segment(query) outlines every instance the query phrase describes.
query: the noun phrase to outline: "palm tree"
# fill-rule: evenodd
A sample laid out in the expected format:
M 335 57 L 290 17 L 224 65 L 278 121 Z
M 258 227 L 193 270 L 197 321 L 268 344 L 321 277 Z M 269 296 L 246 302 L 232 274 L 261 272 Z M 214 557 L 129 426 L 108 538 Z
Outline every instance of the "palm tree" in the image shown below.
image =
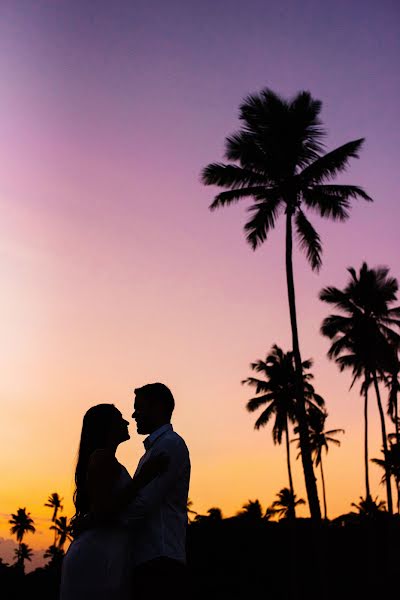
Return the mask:
M 357 509 L 360 516 L 369 517 L 375 517 L 379 513 L 385 511 L 385 501 L 379 501 L 377 496 L 373 501 L 372 497 L 366 498 L 360 497 L 359 504 L 351 503 L 351 505 Z
M 58 565 L 60 565 L 65 554 L 64 550 L 58 546 L 57 546 L 53 544 L 44 552 L 44 558 L 50 558 L 50 562 L 46 566 L 51 567 Z
M 209 509 L 208 508 L 207 515 L 203 515 L 197 514 L 195 518 L 196 523 L 197 522 L 202 521 L 206 521 L 217 522 L 222 521 L 223 518 L 221 509 L 216 507 L 213 507 Z
M 396 484 L 397 496 L 397 508 L 399 513 L 400 501 L 400 445 L 397 441 L 397 434 L 391 434 L 388 436 L 390 445 L 387 452 L 387 458 L 385 461 L 385 454 L 383 450 L 384 458 L 382 459 L 374 458 L 370 461 L 381 467 L 384 471 L 382 478 L 381 483 L 386 483 L 387 472 L 389 472 L 390 476 L 394 478 Z
M 399 379 L 400 369 L 400 363 L 396 351 L 393 354 L 393 366 L 383 379 L 386 386 L 389 390 L 388 405 L 388 414 L 395 426 L 397 443 L 400 443 L 400 421 L 398 407 L 398 393 L 400 390 L 400 383 Z
M 22 572 L 24 572 L 24 566 L 25 560 L 32 561 L 33 552 L 31 548 L 27 544 L 20 542 L 19 546 L 14 551 L 16 558 L 16 566 L 21 569 Z
M 245 518 L 246 520 L 257 521 L 261 520 L 263 517 L 263 510 L 260 502 L 257 498 L 255 501 L 250 500 L 242 506 L 242 510 L 237 513 L 237 516 L 241 518 Z
M 255 201 L 248 209 L 251 216 L 245 227 L 249 244 L 255 249 L 265 241 L 280 215 L 284 213 L 286 224 L 286 274 L 293 348 L 295 360 L 302 461 L 310 509 L 313 518 L 320 520 L 320 509 L 308 435 L 305 402 L 302 385 L 302 362 L 299 343 L 292 256 L 293 250 L 293 226 L 297 235 L 300 247 L 305 252 L 312 269 L 318 271 L 321 265 L 322 244 L 318 234 L 304 212 L 304 208 L 317 212 L 322 217 L 342 221 L 348 219 L 351 199 L 372 200 L 359 186 L 330 184 L 337 175 L 345 170 L 351 158 L 356 158 L 364 140 L 358 139 L 347 143 L 323 155 L 323 138 L 327 135 L 319 119 L 322 104 L 306 91 L 300 92 L 290 101 L 285 100 L 269 89 L 264 89 L 258 94 L 249 95 L 240 106 L 240 120 L 244 123 L 240 130 L 227 138 L 225 156 L 229 163 L 211 163 L 202 172 L 202 180 L 205 185 L 214 185 L 227 189 L 217 195 L 210 206 L 211 210 L 235 203 L 242 198 L 251 198 Z
M 53 509 L 53 512 L 51 520 L 53 523 L 56 521 L 58 512 L 63 510 L 62 502 L 64 498 L 60 498 L 59 494 L 56 492 L 51 494 L 48 498 L 47 502 L 43 505 Z M 57 537 L 57 533 L 55 530 L 54 545 L 56 544 Z M 50 527 L 50 529 L 55 529 L 54 527 Z
M 53 509 L 52 522 L 55 522 L 57 517 L 58 511 L 62 512 L 63 508 L 62 504 L 63 498 L 60 498 L 59 494 L 55 492 L 51 494 L 48 498 L 47 503 L 44 504 L 44 506 L 48 507 Z
M 374 384 L 380 418 L 383 447 L 386 459 L 388 452 L 386 428 L 378 380 L 393 365 L 393 349 L 400 346 L 400 335 L 393 328 L 400 329 L 400 307 L 389 307 L 395 301 L 398 288 L 397 280 L 389 275 L 388 267 L 369 268 L 364 262 L 357 276 L 355 268 L 349 268 L 350 280 L 344 290 L 332 287 L 324 288 L 319 295 L 321 300 L 333 305 L 344 314 L 334 314 L 324 319 L 321 329 L 321 333 L 333 341 L 328 353 L 329 358 L 334 359 L 341 370 L 352 368 L 353 381 L 364 376 L 365 408 L 366 413 L 367 393 L 370 384 Z M 390 474 L 387 469 L 386 476 L 386 484 L 388 511 L 393 513 Z M 371 495 L 367 491 L 366 500 Z
M 280 490 L 277 494 L 278 499 L 274 501 L 267 511 L 270 515 L 277 515 L 281 517 L 281 518 L 290 519 L 295 511 L 295 507 L 305 503 L 304 498 L 296 499 L 296 495 L 293 495 L 289 489 L 285 487 Z
M 314 460 L 316 467 L 320 466 L 324 509 L 324 519 L 327 519 L 327 510 L 326 491 L 324 473 L 323 469 L 322 454 L 323 448 L 328 454 L 329 444 L 335 444 L 336 446 L 340 446 L 340 441 L 332 437 L 340 433 L 344 433 L 343 429 L 324 430 L 325 423 L 328 413 L 314 410 L 315 411 L 309 411 L 308 417 L 310 436 L 310 441 Z M 293 441 L 299 441 L 299 438 L 295 438 Z
M 55 530 L 56 534 L 58 537 L 58 545 L 57 543 L 58 548 L 63 549 L 64 545 L 67 540 L 72 542 L 71 527 L 66 516 L 61 516 L 60 518 L 56 519 L 55 524 L 49 528 L 52 530 Z
M 298 421 L 296 376 L 293 352 L 284 353 L 278 346 L 274 345 L 264 361 L 259 360 L 250 365 L 251 369 L 263 375 L 265 379 L 250 377 L 241 382 L 255 388 L 257 396 L 248 401 L 247 406 L 248 411 L 253 412 L 262 406 L 267 405 L 256 421 L 254 428 L 259 429 L 267 424 L 274 414 L 275 420 L 273 427 L 273 439 L 274 443 L 282 444 L 282 434 L 285 433 L 286 450 L 289 486 L 292 496 L 294 496 L 294 489 L 291 468 L 288 422 L 294 423 Z M 312 367 L 312 360 L 302 362 L 302 384 L 304 396 L 307 407 L 314 406 L 318 411 L 324 404 L 322 397 L 315 393 L 314 389 L 310 382 L 313 377 L 311 373 L 306 372 Z
M 35 533 L 36 530 L 34 526 L 34 522 L 29 513 L 26 512 L 26 508 L 19 508 L 16 514 L 11 514 L 11 518 L 8 523 L 11 525 L 10 532 L 16 535 L 16 538 L 20 545 L 22 544 L 23 538 L 26 533 L 29 532 Z

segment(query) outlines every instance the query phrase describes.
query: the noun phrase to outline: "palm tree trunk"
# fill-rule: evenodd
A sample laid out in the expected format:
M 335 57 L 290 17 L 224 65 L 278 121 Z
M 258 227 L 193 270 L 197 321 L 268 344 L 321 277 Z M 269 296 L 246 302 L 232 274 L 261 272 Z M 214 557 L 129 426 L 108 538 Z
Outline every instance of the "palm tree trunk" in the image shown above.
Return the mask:
M 292 335 L 293 352 L 295 361 L 296 382 L 297 392 L 297 414 L 299 425 L 299 432 L 302 461 L 308 500 L 311 518 L 320 522 L 321 514 L 315 475 L 313 468 L 306 413 L 303 382 L 302 363 L 299 346 L 294 285 L 292 254 L 292 216 L 293 212 L 290 206 L 287 205 L 286 220 L 286 269 L 288 297 Z
M 290 450 L 289 434 L 288 427 L 288 420 L 286 416 L 285 423 L 286 448 L 287 454 L 287 462 L 289 482 L 289 487 L 293 500 L 293 508 L 291 516 L 292 518 L 296 518 L 296 515 L 294 501 L 295 496 L 294 493 L 294 489 L 291 469 Z
M 378 383 L 377 378 L 376 371 L 373 371 L 373 377 L 374 385 L 376 393 L 378 406 L 380 417 L 381 423 L 382 439 L 383 443 L 385 464 L 386 482 L 387 497 L 388 507 L 388 512 L 393 515 L 393 508 L 391 486 L 391 481 L 390 470 L 388 462 L 389 456 L 387 442 L 387 438 L 385 422 L 384 414 L 382 405 Z
M 324 518 L 326 521 L 327 517 L 327 509 L 326 492 L 324 476 L 322 460 L 322 454 L 321 452 L 320 463 L 321 476 L 323 495 L 324 514 Z
M 364 424 L 365 428 L 364 443 L 365 472 L 366 496 L 367 502 L 371 497 L 370 493 L 369 472 L 369 467 L 368 444 L 368 396 L 369 376 L 370 375 L 366 374 L 364 385 L 365 385 L 364 396 Z

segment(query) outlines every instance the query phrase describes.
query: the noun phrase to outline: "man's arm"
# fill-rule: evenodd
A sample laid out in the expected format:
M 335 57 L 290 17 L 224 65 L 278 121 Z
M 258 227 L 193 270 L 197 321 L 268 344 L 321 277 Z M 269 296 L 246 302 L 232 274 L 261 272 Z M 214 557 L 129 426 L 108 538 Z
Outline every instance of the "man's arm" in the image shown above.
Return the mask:
M 136 521 L 142 519 L 147 515 L 155 510 L 162 502 L 167 494 L 190 466 L 189 455 L 186 445 L 181 438 L 177 437 L 178 438 L 165 440 L 157 449 L 157 453 L 165 453 L 169 459 L 168 468 L 139 491 L 134 501 L 129 504 L 125 512 L 125 517 L 132 525 Z

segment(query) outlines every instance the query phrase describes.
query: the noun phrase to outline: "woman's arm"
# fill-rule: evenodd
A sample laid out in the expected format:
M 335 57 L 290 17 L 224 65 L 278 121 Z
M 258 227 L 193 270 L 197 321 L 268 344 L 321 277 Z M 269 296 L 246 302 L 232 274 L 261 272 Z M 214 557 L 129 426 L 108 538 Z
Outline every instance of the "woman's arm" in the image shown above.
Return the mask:
M 115 486 L 119 476 L 120 470 L 120 466 L 114 455 L 105 450 L 97 450 L 93 454 L 89 462 L 87 482 L 88 491 L 90 502 L 90 513 L 96 519 L 106 519 L 113 516 L 135 499 L 139 491 L 159 475 L 167 470 L 169 462 L 168 458 L 164 453 L 153 459 L 148 460 L 143 466 L 138 475 L 135 476 L 129 484 L 125 486 L 117 493 L 115 493 Z

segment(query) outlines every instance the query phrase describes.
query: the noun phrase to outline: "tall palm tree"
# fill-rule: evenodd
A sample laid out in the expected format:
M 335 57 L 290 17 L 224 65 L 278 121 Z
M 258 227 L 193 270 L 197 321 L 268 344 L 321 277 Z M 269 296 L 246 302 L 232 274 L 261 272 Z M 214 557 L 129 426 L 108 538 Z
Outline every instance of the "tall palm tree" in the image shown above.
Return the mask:
M 63 510 L 62 502 L 64 498 L 60 498 L 59 494 L 56 492 L 51 494 L 48 498 L 47 502 L 43 505 L 53 509 L 52 517 L 51 520 L 54 524 L 57 518 L 58 512 Z M 54 545 L 56 545 L 57 537 L 57 532 L 55 530 Z M 55 529 L 54 527 L 50 527 L 50 529 Z
M 375 390 L 380 418 L 382 438 L 386 466 L 388 450 L 385 420 L 378 381 L 392 365 L 393 357 L 393 348 L 398 348 L 400 344 L 400 335 L 396 330 L 400 330 L 400 306 L 390 307 L 396 299 L 398 287 L 397 280 L 389 275 L 388 267 L 369 268 L 364 262 L 358 275 L 354 268 L 349 268 L 350 280 L 343 290 L 333 287 L 324 288 L 320 294 L 320 299 L 340 310 L 342 314 L 333 314 L 324 319 L 321 329 L 321 333 L 333 341 L 328 353 L 329 358 L 334 359 L 341 370 L 349 368 L 353 371 L 353 382 L 364 375 L 364 387 L 367 393 L 368 387 L 371 383 Z M 386 484 L 388 511 L 393 513 L 392 497 L 389 471 L 387 466 L 386 477 Z
M 25 534 L 29 532 L 35 533 L 36 530 L 34 526 L 34 522 L 29 513 L 26 512 L 26 508 L 19 508 L 16 514 L 11 514 L 11 518 L 8 523 L 11 525 L 10 532 L 16 535 L 16 539 L 21 545 Z
M 202 180 L 205 185 L 214 185 L 227 189 L 217 195 L 210 206 L 211 210 L 235 203 L 242 198 L 251 198 L 254 202 L 248 209 L 251 216 L 245 227 L 249 244 L 255 249 L 265 241 L 280 215 L 284 213 L 286 224 L 286 275 L 292 337 L 292 346 L 295 359 L 302 460 L 309 504 L 312 517 L 320 520 L 320 509 L 308 435 L 305 402 L 302 385 L 302 363 L 298 333 L 292 253 L 293 249 L 293 226 L 301 249 L 305 252 L 312 269 L 317 271 L 321 265 L 322 244 L 319 235 L 305 214 L 304 209 L 314 211 L 323 217 L 343 221 L 348 218 L 351 200 L 360 198 L 370 202 L 371 198 L 358 186 L 331 184 L 332 180 L 347 168 L 350 158 L 356 158 L 364 140 L 358 139 L 347 143 L 323 155 L 323 140 L 326 134 L 319 118 L 322 104 L 307 91 L 299 92 L 292 100 L 285 100 L 269 89 L 264 89 L 258 94 L 249 95 L 240 106 L 241 129 L 226 139 L 225 157 L 230 163 L 210 163 L 202 172 Z
M 395 432 L 397 443 L 400 443 L 400 421 L 398 405 L 398 394 L 400 390 L 400 382 L 399 378 L 400 372 L 400 362 L 398 358 L 396 350 L 394 348 L 393 359 L 393 365 L 392 367 L 383 379 L 386 386 L 389 390 L 388 405 L 388 414 L 395 426 Z
M 289 519 L 292 515 L 295 510 L 295 507 L 299 505 L 305 504 L 304 498 L 296 499 L 296 495 L 293 495 L 289 489 L 285 487 L 280 490 L 277 494 L 277 498 L 267 510 L 270 515 L 272 514 L 277 515 L 282 518 Z
M 48 507 L 53 509 L 52 519 L 51 517 L 52 522 L 55 522 L 57 518 L 58 512 L 58 511 L 62 512 L 63 508 L 62 504 L 63 498 L 60 498 L 59 494 L 55 492 L 51 494 L 48 498 L 47 503 L 44 504 L 44 506 Z
M 265 379 L 250 377 L 241 382 L 255 388 L 257 396 L 248 401 L 247 406 L 248 411 L 253 412 L 262 406 L 267 405 L 256 421 L 254 428 L 258 429 L 268 424 L 272 416 L 276 416 L 273 427 L 273 442 L 281 445 L 283 432 L 285 434 L 286 450 L 289 486 L 292 496 L 294 496 L 294 488 L 291 468 L 289 434 L 289 422 L 294 423 L 299 421 L 295 365 L 293 352 L 284 353 L 280 347 L 274 345 L 264 361 L 259 360 L 251 364 L 251 369 L 263 375 Z M 314 389 L 310 382 L 313 377 L 311 373 L 307 372 L 312 367 L 312 360 L 302 362 L 302 385 L 306 406 L 314 406 L 319 410 L 324 404 L 323 398 L 315 393 Z M 295 518 L 295 513 L 291 516 Z
M 388 436 L 390 445 L 388 446 L 387 457 L 385 460 L 385 453 L 383 459 L 374 458 L 370 461 L 381 467 L 384 471 L 382 478 L 381 483 L 386 483 L 387 472 L 389 472 L 391 477 L 393 477 L 395 481 L 397 493 L 397 510 L 400 515 L 400 445 L 397 441 L 397 434 L 391 434 Z
M 33 552 L 31 548 L 26 544 L 21 542 L 18 547 L 14 551 L 16 558 L 16 566 L 20 568 L 24 573 L 25 560 L 32 561 Z
M 50 527 L 51 530 L 55 530 L 56 534 L 58 538 L 58 545 L 57 543 L 58 548 L 63 549 L 66 541 L 72 541 L 71 526 L 66 516 L 62 516 L 55 520 L 55 524 Z
M 316 467 L 320 466 L 323 496 L 324 514 L 324 519 L 327 519 L 327 505 L 325 480 L 323 468 L 322 453 L 323 449 L 328 453 L 329 444 L 335 444 L 336 446 L 340 446 L 340 441 L 333 437 L 334 436 L 340 433 L 345 433 L 343 429 L 324 430 L 326 420 L 328 412 L 315 411 L 310 411 L 308 416 L 310 436 L 310 440 L 313 456 Z M 299 441 L 299 438 L 296 438 L 292 441 Z

